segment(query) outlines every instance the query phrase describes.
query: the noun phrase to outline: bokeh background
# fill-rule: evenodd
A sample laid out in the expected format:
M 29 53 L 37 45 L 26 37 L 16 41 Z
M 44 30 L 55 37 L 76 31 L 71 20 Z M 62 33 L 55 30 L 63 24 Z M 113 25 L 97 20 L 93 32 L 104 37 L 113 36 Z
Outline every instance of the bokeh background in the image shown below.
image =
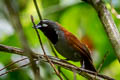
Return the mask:
M 91 5 L 80 0 L 37 0 L 43 19 L 47 19 L 58 22 L 65 28 L 71 32 L 75 35 L 82 41 L 86 44 L 87 44 L 90 49 L 92 53 L 92 57 L 95 65 L 97 69 L 98 68 L 104 58 L 104 55 L 108 53 L 108 56 L 106 57 L 102 67 L 100 71 L 101 74 L 107 75 L 116 79 L 116 80 L 120 80 L 120 65 L 117 59 L 116 58 L 114 51 L 105 31 L 103 26 L 96 11 L 95 10 Z M 15 6 L 13 7 L 20 12 L 19 13 L 20 19 L 26 35 L 29 42 L 29 44 L 32 50 L 39 53 L 43 53 L 40 47 L 38 39 L 34 30 L 32 27 L 33 26 L 30 18 L 30 14 L 34 16 L 35 22 L 36 24 L 39 23 L 39 19 L 33 2 L 32 0 L 11 0 L 11 4 Z M 19 47 L 20 49 L 21 45 L 17 34 L 17 32 L 15 32 L 7 16 L 8 14 L 6 7 L 4 3 L 4 0 L 0 0 L 0 44 L 4 44 L 10 46 Z M 26 67 L 25 67 L 9 73 L 3 76 L 0 76 L 0 80 L 31 80 L 33 79 L 33 75 L 31 70 L 29 66 L 28 66 Z M 116 24 L 119 31 L 120 31 L 120 0 L 102 0 L 106 3 L 105 4 L 110 12 Z M 44 63 L 42 61 L 40 65 L 41 71 L 41 77 L 45 80 L 59 80 L 52 68 L 48 63 Z M 22 56 L 12 54 L 0 52 L 0 69 L 4 67 L 8 64 L 15 61 L 20 59 L 24 57 Z M 54 55 L 52 52 L 47 39 L 43 34 L 41 31 L 40 34 L 42 37 L 42 41 L 44 45 L 44 47 L 48 55 Z M 73 73 L 63 68 L 62 67 L 62 72 L 67 76 L 69 80 L 73 80 Z M 22 62 L 17 64 L 0 72 L 0 74 L 4 73 L 4 72 L 13 68 L 17 66 L 19 66 L 28 62 L 29 61 L 24 61 Z M 77 75 L 77 80 L 87 80 L 79 75 Z M 80 66 L 79 62 L 76 62 L 68 61 L 78 66 Z M 63 59 L 65 58 L 58 54 L 59 58 Z

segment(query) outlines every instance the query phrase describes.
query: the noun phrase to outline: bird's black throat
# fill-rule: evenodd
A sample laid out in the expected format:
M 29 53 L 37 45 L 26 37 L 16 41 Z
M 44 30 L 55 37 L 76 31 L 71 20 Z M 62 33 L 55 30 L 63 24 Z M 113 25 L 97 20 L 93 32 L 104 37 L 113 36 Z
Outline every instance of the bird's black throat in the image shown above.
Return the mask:
M 39 28 L 45 35 L 45 37 L 46 35 L 48 39 L 54 44 L 56 44 L 56 43 L 58 40 L 58 34 L 56 34 L 56 32 L 53 28 L 48 26 L 49 27 L 43 27 Z

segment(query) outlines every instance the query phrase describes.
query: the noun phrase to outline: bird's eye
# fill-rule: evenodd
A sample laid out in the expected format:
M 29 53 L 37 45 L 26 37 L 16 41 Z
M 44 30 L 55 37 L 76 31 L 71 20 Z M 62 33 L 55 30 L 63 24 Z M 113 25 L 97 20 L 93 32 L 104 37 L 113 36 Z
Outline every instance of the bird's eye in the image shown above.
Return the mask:
M 47 27 L 49 25 L 46 24 L 42 24 L 43 27 Z

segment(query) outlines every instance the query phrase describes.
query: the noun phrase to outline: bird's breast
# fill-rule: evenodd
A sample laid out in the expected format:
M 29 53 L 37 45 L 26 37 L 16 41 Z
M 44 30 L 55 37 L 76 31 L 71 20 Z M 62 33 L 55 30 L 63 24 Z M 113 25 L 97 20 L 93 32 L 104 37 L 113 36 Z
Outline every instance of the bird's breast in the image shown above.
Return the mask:
M 68 45 L 68 43 L 64 37 L 60 37 L 57 43 L 54 45 L 56 50 L 57 50 L 59 54 L 60 54 L 66 58 L 74 61 L 79 61 L 80 59 L 80 53 L 73 49 L 69 43 Z

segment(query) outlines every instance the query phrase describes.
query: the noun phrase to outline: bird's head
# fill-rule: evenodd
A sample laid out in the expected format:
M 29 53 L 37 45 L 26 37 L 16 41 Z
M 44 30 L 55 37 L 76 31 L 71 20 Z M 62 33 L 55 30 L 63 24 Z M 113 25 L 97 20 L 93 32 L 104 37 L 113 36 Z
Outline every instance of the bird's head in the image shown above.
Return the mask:
M 59 29 L 59 25 L 55 22 L 48 20 L 44 20 L 40 21 L 40 23 L 36 25 L 36 28 L 41 30 L 45 35 L 45 37 L 46 35 L 48 39 L 54 44 L 56 44 L 56 43 L 58 40 L 58 36 L 57 32 Z

